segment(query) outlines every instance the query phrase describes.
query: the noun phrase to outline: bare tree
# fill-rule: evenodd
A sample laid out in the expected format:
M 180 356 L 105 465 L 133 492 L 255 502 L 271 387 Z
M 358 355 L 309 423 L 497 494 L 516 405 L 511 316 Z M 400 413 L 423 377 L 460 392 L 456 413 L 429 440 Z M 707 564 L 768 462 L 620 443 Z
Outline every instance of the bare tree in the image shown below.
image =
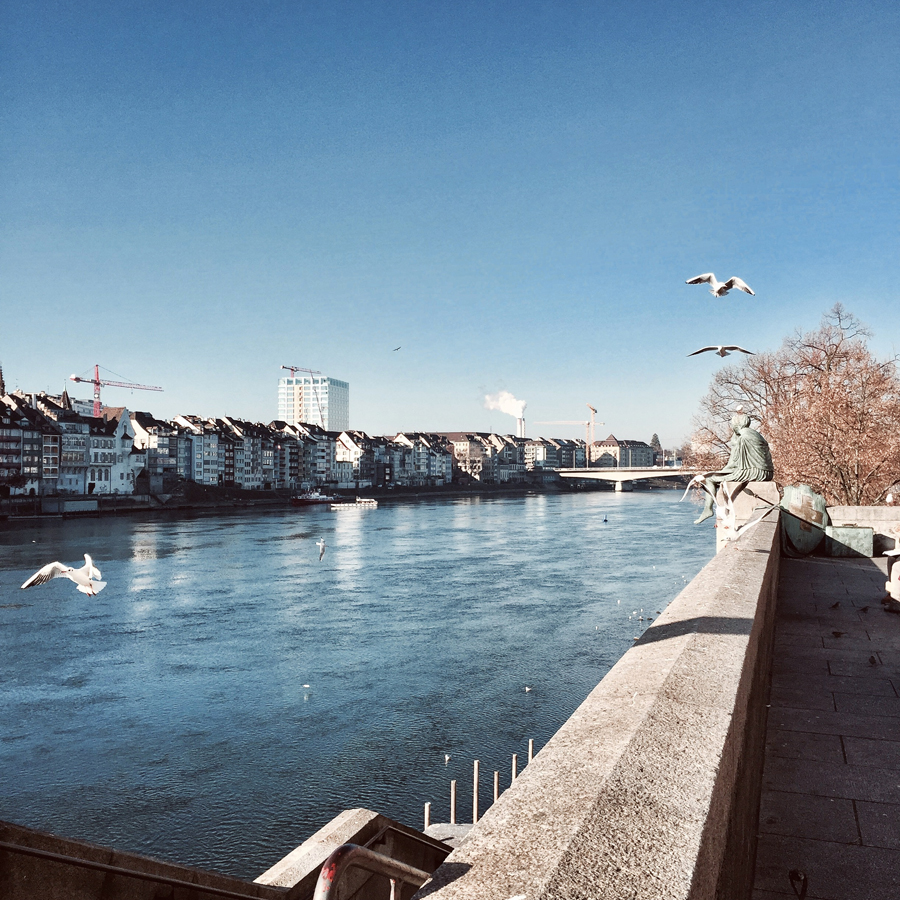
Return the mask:
M 817 331 L 789 336 L 778 351 L 751 356 L 739 364 L 725 367 L 716 374 L 695 418 L 690 464 L 711 469 L 728 454 L 729 420 L 738 405 L 755 421 L 771 446 L 776 480 L 782 484 L 807 483 L 831 504 L 861 505 L 879 502 L 900 478 L 900 387 L 895 358 L 879 362 L 867 347 L 868 329 L 838 303 L 824 317 Z

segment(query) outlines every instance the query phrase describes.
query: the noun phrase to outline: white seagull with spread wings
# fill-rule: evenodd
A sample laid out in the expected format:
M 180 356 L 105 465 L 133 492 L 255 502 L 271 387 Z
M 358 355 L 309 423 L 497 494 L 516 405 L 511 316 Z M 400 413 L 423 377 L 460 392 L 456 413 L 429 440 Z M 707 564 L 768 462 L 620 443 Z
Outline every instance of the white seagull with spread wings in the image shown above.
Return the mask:
M 75 583 L 78 591 L 92 596 L 97 594 L 108 584 L 100 580 L 102 576 L 100 572 L 94 565 L 91 558 L 88 554 L 84 554 L 85 565 L 77 569 L 71 566 L 67 566 L 57 561 L 47 564 L 25 582 L 20 588 L 24 589 L 44 583 L 52 579 L 60 577 L 66 577 Z
M 702 348 L 688 355 L 689 357 L 700 354 L 705 352 L 714 351 L 721 357 L 729 356 L 732 351 L 738 351 L 750 355 L 755 355 L 753 352 L 736 345 L 715 345 Z
M 327 544 L 323 538 L 316 542 L 316 545 L 319 549 L 319 561 L 321 561 L 324 556 Z
M 713 273 L 706 273 L 687 280 L 685 284 L 693 284 L 708 283 L 710 286 L 710 293 L 717 297 L 724 297 L 731 289 L 737 289 L 751 295 L 755 295 L 755 293 L 743 280 L 737 277 L 732 277 L 724 282 L 719 282 Z

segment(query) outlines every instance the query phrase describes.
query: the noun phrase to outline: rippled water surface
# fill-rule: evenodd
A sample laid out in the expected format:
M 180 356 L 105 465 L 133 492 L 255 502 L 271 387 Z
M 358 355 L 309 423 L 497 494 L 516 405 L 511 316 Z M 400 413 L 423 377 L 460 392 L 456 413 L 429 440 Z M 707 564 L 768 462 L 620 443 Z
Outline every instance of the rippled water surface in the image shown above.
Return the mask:
M 539 750 L 642 631 L 635 610 L 653 618 L 714 554 L 713 530 L 690 525 L 696 511 L 676 490 L 627 493 L 588 493 L 383 503 L 377 509 L 336 512 L 318 509 L 171 519 L 108 518 L 7 526 L 0 533 L 0 819 L 244 877 L 255 877 L 344 808 L 365 806 L 421 828 L 423 801 L 432 800 L 432 820 L 447 821 L 450 778 L 460 779 L 460 810 L 470 811 L 472 759 L 481 759 L 483 809 L 495 768 L 508 785 L 511 753 L 525 757 L 529 737 Z M 21 592 L 19 585 L 42 564 L 56 559 L 78 565 L 83 552 L 91 552 L 109 587 L 95 598 L 83 595 L 65 578 Z M 323 536 L 329 545 L 321 563 L 315 542 Z

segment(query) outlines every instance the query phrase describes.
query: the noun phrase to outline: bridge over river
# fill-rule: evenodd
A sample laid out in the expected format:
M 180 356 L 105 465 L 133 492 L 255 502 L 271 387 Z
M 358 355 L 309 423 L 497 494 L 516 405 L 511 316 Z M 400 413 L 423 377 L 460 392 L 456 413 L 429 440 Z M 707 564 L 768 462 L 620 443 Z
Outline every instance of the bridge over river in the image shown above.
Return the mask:
M 632 491 L 633 481 L 664 478 L 691 477 L 703 470 L 696 469 L 656 467 L 652 468 L 642 467 L 598 467 L 596 468 L 569 468 L 556 470 L 561 478 L 584 480 L 603 480 L 614 482 L 616 491 Z

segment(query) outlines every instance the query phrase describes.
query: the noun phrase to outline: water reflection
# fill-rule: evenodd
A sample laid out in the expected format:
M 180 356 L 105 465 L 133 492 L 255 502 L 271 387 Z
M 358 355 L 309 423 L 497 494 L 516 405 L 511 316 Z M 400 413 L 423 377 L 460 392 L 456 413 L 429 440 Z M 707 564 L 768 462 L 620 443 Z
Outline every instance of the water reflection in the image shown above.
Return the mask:
M 482 772 L 508 772 L 511 752 L 523 757 L 530 737 L 540 748 L 628 646 L 640 625 L 629 617 L 634 608 L 667 603 L 712 554 L 710 531 L 691 527 L 692 508 L 678 504 L 676 491 L 382 503 L 377 510 L 319 510 L 141 521 L 127 518 L 35 523 L 0 531 L 0 648 L 4 661 L 0 711 L 1 819 L 253 878 L 342 809 L 366 805 L 418 827 L 424 800 L 432 800 L 434 818 L 446 817 L 449 779 L 468 785 L 473 757 L 481 759 Z M 24 593 L 17 586 L 48 560 L 76 561 L 90 551 L 110 585 L 98 598 L 83 597 L 60 580 Z M 322 536 L 329 546 L 321 564 L 314 542 Z

